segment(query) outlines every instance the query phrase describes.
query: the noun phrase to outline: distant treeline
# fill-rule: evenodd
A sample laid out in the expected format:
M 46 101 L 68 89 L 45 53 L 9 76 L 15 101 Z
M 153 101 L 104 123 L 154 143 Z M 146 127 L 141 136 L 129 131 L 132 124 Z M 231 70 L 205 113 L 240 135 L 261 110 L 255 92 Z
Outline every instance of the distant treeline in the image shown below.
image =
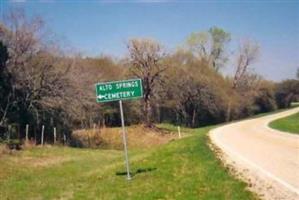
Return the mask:
M 37 17 L 27 18 L 22 10 L 8 12 L 5 21 L 0 23 L 0 124 L 1 130 L 6 130 L 9 125 L 16 123 L 23 139 L 26 124 L 30 125 L 30 137 L 39 141 L 42 124 L 46 126 L 45 134 L 52 134 L 53 127 L 57 127 L 58 136 L 62 139 L 63 134 L 71 135 L 72 130 L 92 127 L 94 123 L 100 126 L 116 126 L 120 125 L 119 111 L 117 102 L 98 104 L 95 97 L 95 83 L 103 81 L 119 80 L 138 77 L 143 80 L 144 98 L 136 101 L 124 101 L 126 124 L 142 123 L 148 127 L 152 127 L 154 123 L 167 122 L 195 127 L 239 119 L 259 113 L 266 112 L 281 108 L 289 107 L 292 101 L 298 100 L 299 88 L 299 80 L 287 80 L 277 83 L 263 79 L 250 68 L 259 56 L 259 45 L 253 40 L 243 40 L 232 55 L 228 48 L 231 38 L 231 34 L 218 27 L 213 27 L 206 31 L 192 33 L 176 51 L 168 51 L 157 40 L 142 38 L 133 38 L 127 41 L 128 56 L 123 59 L 115 59 L 108 56 L 92 57 L 83 57 L 78 54 L 68 54 L 59 40 L 45 28 L 43 20 Z M 221 70 L 225 67 L 232 67 L 236 72 L 230 76 L 224 76 Z

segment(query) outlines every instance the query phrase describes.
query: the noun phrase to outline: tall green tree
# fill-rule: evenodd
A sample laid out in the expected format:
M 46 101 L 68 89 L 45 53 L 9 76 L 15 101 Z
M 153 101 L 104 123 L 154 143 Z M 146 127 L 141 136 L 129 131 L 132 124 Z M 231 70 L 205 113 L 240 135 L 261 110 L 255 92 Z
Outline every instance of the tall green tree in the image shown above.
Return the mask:
M 212 40 L 212 46 L 210 56 L 210 61 L 212 65 L 215 69 L 217 72 L 227 61 L 227 56 L 225 52 L 227 43 L 231 40 L 231 37 L 229 33 L 218 27 L 211 27 L 208 32 L 211 36 Z
M 191 34 L 187 39 L 186 43 L 187 49 L 191 51 L 198 59 L 208 61 L 209 65 L 213 67 L 218 72 L 220 68 L 224 66 L 228 59 L 228 56 L 226 52 L 227 48 L 227 44 L 230 42 L 231 38 L 230 33 L 229 33 L 218 27 L 213 27 L 208 30 L 209 31 L 196 32 Z

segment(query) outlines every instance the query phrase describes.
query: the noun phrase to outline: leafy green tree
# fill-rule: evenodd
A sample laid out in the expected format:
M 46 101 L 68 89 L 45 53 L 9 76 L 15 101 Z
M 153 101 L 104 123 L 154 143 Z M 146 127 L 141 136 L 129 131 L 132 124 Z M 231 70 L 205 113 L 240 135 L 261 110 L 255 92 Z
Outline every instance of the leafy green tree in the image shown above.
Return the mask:
M 227 55 L 225 55 L 225 51 L 226 45 L 231 39 L 231 38 L 230 34 L 226 32 L 222 29 L 217 27 L 213 27 L 209 29 L 209 32 L 211 36 L 212 40 L 212 47 L 211 51 L 210 62 L 212 62 L 212 65 L 215 69 L 217 72 L 227 61 Z
M 186 43 L 188 51 L 189 50 L 199 59 L 208 61 L 209 64 L 218 72 L 220 68 L 224 66 L 228 59 L 226 52 L 226 48 L 228 43 L 230 42 L 231 38 L 230 34 L 222 29 L 217 27 L 213 27 L 206 31 L 194 33 L 193 33 L 188 37 Z

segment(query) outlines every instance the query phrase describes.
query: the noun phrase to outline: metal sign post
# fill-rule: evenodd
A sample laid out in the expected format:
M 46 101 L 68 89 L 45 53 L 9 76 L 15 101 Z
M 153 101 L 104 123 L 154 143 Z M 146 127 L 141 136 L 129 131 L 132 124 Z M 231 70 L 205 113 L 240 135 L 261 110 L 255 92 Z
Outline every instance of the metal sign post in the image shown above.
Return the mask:
M 125 129 L 124 116 L 123 111 L 122 100 L 120 100 L 119 103 L 120 109 L 121 119 L 122 129 L 123 141 L 124 147 L 125 159 L 126 165 L 127 175 L 127 179 L 130 180 L 131 180 L 129 165 L 128 157 L 127 144 L 127 138 Z
M 143 96 L 143 90 L 142 83 L 141 79 L 132 79 L 130 80 L 114 81 L 110 82 L 98 83 L 96 85 L 96 99 L 98 103 L 115 101 L 119 101 L 120 112 L 121 116 L 122 132 L 124 148 L 125 160 L 127 175 L 127 180 L 131 180 L 131 178 L 129 166 L 128 151 L 127 142 L 127 137 L 125 127 L 122 100 L 129 100 L 133 99 L 142 98 Z

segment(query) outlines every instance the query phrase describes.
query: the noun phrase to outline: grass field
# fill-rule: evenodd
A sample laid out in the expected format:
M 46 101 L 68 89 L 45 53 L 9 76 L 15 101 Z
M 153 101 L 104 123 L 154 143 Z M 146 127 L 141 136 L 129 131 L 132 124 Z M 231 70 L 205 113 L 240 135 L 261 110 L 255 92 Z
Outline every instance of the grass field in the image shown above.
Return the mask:
M 280 119 L 274 121 L 269 124 L 270 127 L 272 128 L 291 133 L 299 134 L 299 113 L 296 113 L 296 114 Z
M 125 179 L 123 155 L 123 151 L 70 148 L 66 147 L 49 147 L 28 149 L 13 155 L 0 155 L 0 199 L 110 199 L 171 199 L 194 200 L 202 199 L 219 200 L 223 199 L 232 200 L 243 200 L 257 199 L 257 197 L 246 189 L 246 184 L 232 177 L 216 158 L 208 146 L 208 140 L 207 133 L 210 128 L 201 128 L 199 129 L 183 129 L 189 132 L 189 136 L 179 140 L 175 140 L 163 145 L 145 149 L 130 149 L 129 154 L 133 178 L 130 182 Z M 163 127 L 175 130 L 175 126 L 163 125 Z

